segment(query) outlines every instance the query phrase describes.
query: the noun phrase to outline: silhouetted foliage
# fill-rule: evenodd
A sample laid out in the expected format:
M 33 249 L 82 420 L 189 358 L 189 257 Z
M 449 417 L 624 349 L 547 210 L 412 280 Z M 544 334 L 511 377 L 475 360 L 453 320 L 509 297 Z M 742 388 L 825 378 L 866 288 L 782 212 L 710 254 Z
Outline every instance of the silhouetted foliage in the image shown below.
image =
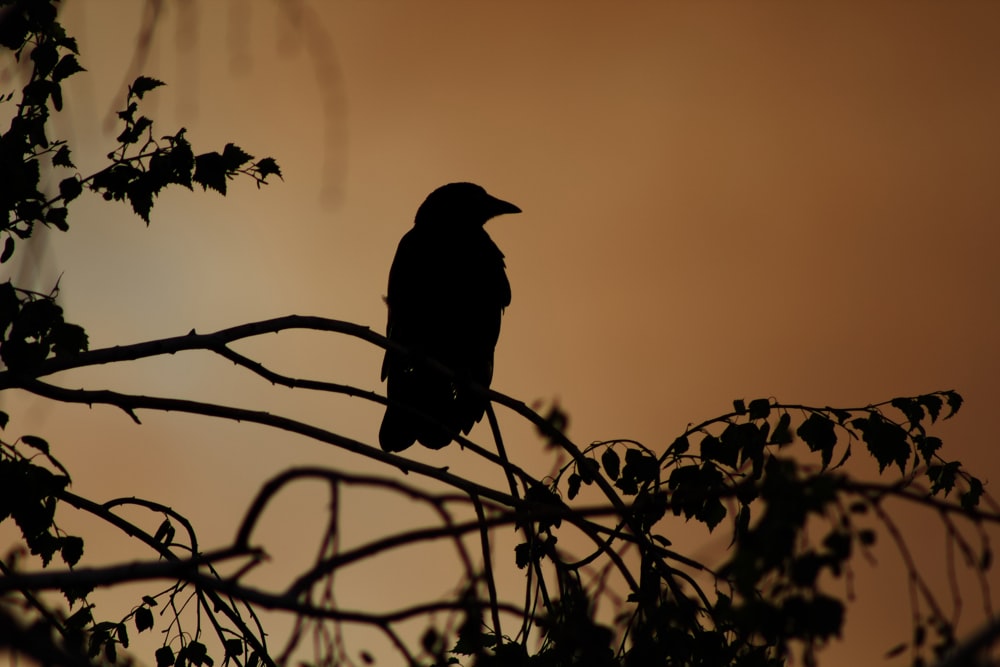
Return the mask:
M 294 433 L 385 465 L 386 476 L 355 475 L 338 468 L 293 468 L 271 478 L 247 509 L 231 545 L 203 551 L 192 523 L 160 502 L 134 497 L 102 502 L 73 494 L 70 474 L 53 452 L 60 447 L 37 435 L 11 436 L 17 422 L 0 412 L 0 522 L 13 521 L 29 557 L 14 551 L 0 562 L 0 645 L 48 664 L 89 665 L 121 662 L 136 634 L 165 630 L 155 654 L 138 657 L 158 667 L 284 664 L 296 658 L 316 664 L 372 663 L 367 647 L 348 648 L 342 629 L 359 624 L 379 629 L 407 664 L 503 666 L 781 665 L 793 654 L 814 665 L 819 649 L 842 632 L 847 598 L 819 583 L 848 579 L 854 559 L 886 539 L 895 547 L 911 587 L 913 630 L 890 654 L 908 653 L 913 666 L 944 658 L 953 662 L 992 642 L 997 627 L 959 645 L 954 626 L 914 562 L 889 513 L 888 501 L 909 503 L 936 516 L 971 571 L 989 571 L 993 558 L 983 523 L 1000 521 L 997 511 L 983 509 L 984 483 L 944 455 L 943 442 L 928 430 L 959 411 L 963 398 L 950 390 L 845 409 L 787 404 L 770 397 L 734 401 L 732 411 L 684 429 L 661 451 L 630 440 L 602 441 L 580 448 L 566 436 L 568 414 L 554 402 L 543 414 L 489 388 L 499 312 L 510 296 L 489 301 L 490 324 L 476 353 L 489 354 L 490 371 L 428 366 L 454 395 L 477 396 L 475 410 L 447 426 L 457 454 L 479 457 L 502 469 L 508 488 L 493 488 L 299 420 L 221 404 L 101 389 L 68 389 L 42 379 L 65 371 L 198 350 L 217 354 L 264 381 L 293 388 L 354 396 L 392 407 L 390 399 L 355 387 L 282 375 L 230 348 L 235 341 L 296 328 L 354 337 L 385 349 L 391 384 L 393 362 L 412 369 L 429 363 L 419 337 L 381 336 L 363 326 L 324 318 L 292 316 L 148 342 L 90 350 L 84 327 L 64 321 L 56 287 L 44 295 L 7 283 L 0 286 L 0 389 L 20 389 L 55 401 L 116 406 L 137 422 L 140 410 L 172 411 L 240 421 Z M 0 1 L 0 45 L 32 66 L 26 85 L 3 100 L 17 105 L 9 127 L 0 137 L 2 263 L 11 259 L 37 224 L 69 230 L 69 204 L 89 190 L 109 201 L 125 201 L 149 225 L 158 193 L 171 186 L 210 188 L 225 196 L 229 179 L 247 175 L 259 186 L 281 172 L 273 158 L 256 159 L 230 142 L 219 152 L 195 153 L 182 129 L 163 135 L 139 109 L 144 98 L 164 83 L 140 76 L 129 88 L 108 166 L 89 176 L 75 175 L 69 144 L 47 137 L 49 114 L 63 108 L 61 81 L 83 71 L 76 44 L 57 21 L 54 1 Z M 386 612 L 343 609 L 330 601 L 333 574 L 377 554 L 437 539 L 451 539 L 456 550 L 456 595 Z M 330 529 L 309 567 L 285 590 L 271 592 L 246 585 L 245 574 L 267 556 L 254 540 L 260 516 L 282 490 L 306 480 L 326 482 L 332 495 Z M 338 541 L 339 493 L 348 487 L 378 489 L 433 510 L 441 524 L 387 535 L 347 550 Z M 151 557 L 142 562 L 83 569 L 88 538 L 61 531 L 55 519 L 62 503 L 92 515 L 145 544 Z M 531 422 L 560 462 L 553 475 L 540 478 L 506 458 L 494 405 Z M 670 539 L 670 525 L 678 517 L 730 535 L 730 549 L 718 569 L 684 554 Z M 524 588 L 515 596 L 498 591 L 492 547 L 495 531 L 514 527 L 521 537 L 513 552 L 497 556 L 524 572 Z M 98 609 L 89 597 L 93 588 L 137 581 L 151 586 L 128 610 Z M 256 612 L 264 608 L 294 615 L 296 630 L 283 648 L 274 648 Z M 860 451 L 872 456 L 877 483 L 850 476 L 843 465 Z M 486 411 L 497 453 L 467 439 L 468 427 Z M 575 557 L 558 540 L 563 530 L 581 533 L 593 544 L 589 553 Z M 409 619 L 424 619 L 427 628 L 416 642 L 403 637 L 397 626 Z M 435 481 L 442 494 L 411 483 L 399 471 Z M 146 510 L 148 521 L 128 521 L 120 510 Z M 65 597 L 64 609 L 38 593 L 55 590 Z M 955 526 L 962 520 L 978 533 L 976 544 Z M 237 562 L 236 574 L 222 576 L 216 566 Z M 470 554 L 465 537 L 479 538 L 479 554 Z M 435 614 L 447 614 L 451 624 L 435 623 Z M 390 307 L 401 306 L 390 284 Z

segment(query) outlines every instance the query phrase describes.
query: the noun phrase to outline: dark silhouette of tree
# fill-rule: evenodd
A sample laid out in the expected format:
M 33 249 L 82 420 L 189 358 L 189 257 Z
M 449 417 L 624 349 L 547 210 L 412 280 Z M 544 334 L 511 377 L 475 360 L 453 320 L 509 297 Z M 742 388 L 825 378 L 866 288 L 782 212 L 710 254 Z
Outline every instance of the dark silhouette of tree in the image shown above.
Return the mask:
M 507 294 L 501 256 L 478 224 L 514 207 L 497 203 L 471 222 L 492 267 L 489 284 L 476 344 L 456 360 L 435 346 L 464 321 L 404 334 L 414 310 L 438 307 L 390 288 L 390 338 L 361 325 L 318 317 L 288 316 L 224 329 L 91 350 L 83 327 L 66 321 L 55 295 L 0 284 L 0 390 L 22 390 L 57 402 L 115 406 L 137 422 L 142 411 L 170 411 L 249 423 L 298 435 L 384 466 L 384 475 L 360 475 L 335 467 L 289 468 L 266 482 L 244 513 L 232 542 L 217 550 L 202 549 L 194 525 L 159 499 L 93 499 L 74 494 L 55 445 L 38 435 L 13 436 L 11 416 L 0 412 L 0 521 L 17 525 L 25 552 L 0 559 L 0 646 L 48 664 L 89 665 L 124 661 L 133 635 L 165 629 L 153 659 L 157 667 L 200 665 L 354 664 L 373 660 L 349 635 L 358 625 L 376 629 L 408 665 L 781 665 L 793 654 L 809 665 L 842 629 L 846 598 L 819 583 L 848 579 L 852 562 L 882 539 L 894 547 L 909 585 L 913 631 L 891 653 L 908 654 L 911 665 L 966 664 L 1000 632 L 996 623 L 963 643 L 892 519 L 891 502 L 922 508 L 944 527 L 948 547 L 961 553 L 967 568 L 983 575 L 992 565 L 986 525 L 1000 520 L 979 479 L 945 456 L 943 442 L 929 430 L 961 409 L 962 397 L 950 390 L 848 408 L 814 407 L 764 398 L 734 401 L 727 413 L 687 427 L 661 452 L 627 439 L 578 446 L 565 435 L 566 414 L 554 405 L 543 416 L 521 402 L 490 389 L 488 368 Z M 37 224 L 68 231 L 71 203 L 88 192 L 129 205 L 148 225 L 157 195 L 166 188 L 199 186 L 225 194 L 230 179 L 249 176 L 260 186 L 280 170 L 271 158 L 257 160 L 232 143 L 215 152 L 196 153 L 181 131 L 163 135 L 139 109 L 146 95 L 163 84 L 140 75 L 129 87 L 109 165 L 90 175 L 67 175 L 48 193 L 41 178 L 74 168 L 69 145 L 46 134 L 49 113 L 62 108 L 61 81 L 82 71 L 75 42 L 58 23 L 54 1 L 0 2 L 0 45 L 32 68 L 27 85 L 3 99 L 17 110 L 0 138 L 1 263 L 9 261 Z M 204 350 L 233 362 L 239 372 L 285 387 L 352 396 L 403 411 L 406 417 L 441 422 L 458 455 L 476 457 L 501 468 L 508 486 L 495 488 L 300 420 L 218 402 L 126 393 L 110 389 L 69 389 L 53 379 L 66 371 Z M 345 608 L 333 602 L 333 577 L 382 553 L 440 540 L 454 545 L 457 594 L 387 611 Z M 353 337 L 386 350 L 391 398 L 336 382 L 283 375 L 232 348 L 239 341 L 296 328 Z M 325 482 L 332 496 L 327 532 L 310 565 L 282 590 L 267 590 L 248 584 L 246 574 L 267 557 L 256 536 L 261 516 L 279 494 L 304 480 Z M 348 549 L 339 541 L 340 494 L 351 488 L 376 489 L 430 510 L 438 523 L 387 534 Z M 56 522 L 60 505 L 88 513 L 146 546 L 149 559 L 100 567 L 82 566 L 87 537 L 66 533 Z M 553 474 L 543 477 L 507 459 L 493 405 L 530 422 L 561 459 Z M 453 420 L 447 410 L 394 397 L 394 365 L 417 370 L 475 406 Z M 732 542 L 722 567 L 709 567 L 670 542 L 669 524 L 678 517 L 727 534 Z M 89 599 L 93 589 L 140 581 L 149 588 L 128 610 L 99 608 Z M 268 609 L 293 615 L 296 628 L 283 643 L 268 634 L 257 612 Z M 848 475 L 842 464 L 861 450 L 876 462 L 881 481 L 864 481 Z M 502 559 L 523 570 L 523 588 L 513 593 L 499 588 L 494 571 Z M 462 434 L 486 410 L 495 446 L 483 447 Z M 492 553 L 499 529 L 520 535 L 513 552 Z M 572 530 L 591 545 L 576 555 L 558 540 Z M 414 642 L 399 629 L 411 620 L 427 630 Z M 454 292 L 448 298 L 478 300 L 479 292 Z
M 467 434 L 484 413 L 487 401 L 484 394 L 467 388 L 470 383 L 489 388 L 493 373 L 494 350 L 499 335 L 502 311 L 511 303 L 511 289 L 505 272 L 504 257 L 482 226 L 496 215 L 521 212 L 518 207 L 489 195 L 482 187 L 469 183 L 452 183 L 434 190 L 419 207 L 413 227 L 401 240 L 389 274 L 387 338 L 418 354 L 443 364 L 455 377 L 440 372 L 392 349 L 386 351 L 381 378 L 388 381 L 388 406 L 378 435 L 382 449 L 392 452 L 405 450 L 417 440 L 429 448 L 438 449 L 451 442 L 458 432 Z

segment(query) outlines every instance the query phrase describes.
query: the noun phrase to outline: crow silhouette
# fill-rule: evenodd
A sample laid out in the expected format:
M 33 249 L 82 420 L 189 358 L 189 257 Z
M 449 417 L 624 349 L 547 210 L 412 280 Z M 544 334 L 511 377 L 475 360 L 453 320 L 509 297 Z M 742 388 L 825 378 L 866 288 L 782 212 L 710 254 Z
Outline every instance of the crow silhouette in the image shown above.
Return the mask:
M 417 442 L 436 450 L 449 444 L 459 432 L 468 433 L 484 414 L 487 400 L 469 390 L 468 381 L 488 388 L 493 374 L 494 349 L 498 339 L 502 312 L 512 299 L 503 255 L 482 226 L 497 215 L 520 212 L 519 207 L 489 195 L 482 187 L 471 183 L 451 183 L 434 190 L 418 208 L 413 227 L 400 240 L 390 271 L 386 301 L 388 308 L 387 336 L 415 354 L 386 350 L 381 373 L 390 400 L 406 404 L 410 409 L 388 405 L 379 431 L 379 442 L 384 451 L 402 451 Z M 454 379 L 422 362 L 421 357 L 430 358 L 453 371 Z

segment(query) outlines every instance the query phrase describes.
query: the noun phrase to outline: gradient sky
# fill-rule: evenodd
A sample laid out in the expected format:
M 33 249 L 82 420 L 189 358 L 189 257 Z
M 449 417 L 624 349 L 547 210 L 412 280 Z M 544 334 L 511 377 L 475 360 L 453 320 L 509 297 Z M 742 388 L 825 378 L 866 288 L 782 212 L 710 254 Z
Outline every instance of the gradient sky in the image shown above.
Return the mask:
M 258 192 L 250 182 L 234 182 L 229 197 L 181 192 L 160 196 L 148 229 L 124 207 L 86 196 L 74 204 L 69 235 L 46 234 L 32 263 L 41 289 L 60 276 L 66 315 L 87 327 L 94 348 L 296 313 L 352 320 L 383 331 L 386 271 L 422 197 L 442 183 L 471 179 L 525 211 L 486 227 L 506 255 L 513 292 L 497 352 L 494 388 L 525 400 L 558 398 L 571 417 L 570 435 L 578 442 L 633 437 L 660 451 L 688 424 L 726 411 L 734 398 L 774 397 L 787 402 L 854 407 L 903 395 L 955 388 L 967 398 L 961 416 L 938 429 L 952 455 L 989 482 L 1000 463 L 991 437 L 1000 397 L 1000 264 L 996 257 L 1000 203 L 1000 4 L 967 2 L 845 3 L 373 2 L 166 2 L 142 73 L 168 82 L 143 104 L 164 134 L 185 126 L 196 150 L 219 149 L 227 141 L 279 161 L 286 179 Z M 46 436 L 74 473 L 74 491 L 97 498 L 145 494 L 187 514 L 222 545 L 247 499 L 269 474 L 303 462 L 371 470 L 340 452 L 254 428 L 151 413 L 140 428 L 109 408 L 66 408 L 5 396 L 17 425 Z M 73 77 L 56 128 L 71 141 L 81 174 L 98 168 L 114 139 L 106 123 L 131 76 L 144 5 L 130 0 L 67 0 L 64 20 L 90 73 Z M 205 354 L 63 377 L 63 384 L 215 399 L 293 414 L 362 440 L 375 442 L 379 406 L 261 386 Z M 875 659 L 909 634 L 903 573 L 887 550 L 877 570 L 859 562 L 856 578 L 858 610 L 825 664 Z M 378 389 L 379 352 L 358 343 L 321 335 L 285 334 L 239 348 L 284 372 Z M 513 456 L 549 470 L 533 432 L 501 413 Z M 905 517 L 921 562 L 941 568 L 940 535 Z M 277 520 L 268 531 L 291 567 L 302 549 L 286 546 L 305 529 Z M 300 517 L 325 498 L 313 492 L 286 503 Z M 983 617 L 974 592 L 966 591 L 965 628 Z M 691 546 L 696 555 L 719 553 L 725 536 Z M 413 454 L 436 465 L 453 464 L 455 452 Z M 368 583 L 391 607 L 394 582 Z

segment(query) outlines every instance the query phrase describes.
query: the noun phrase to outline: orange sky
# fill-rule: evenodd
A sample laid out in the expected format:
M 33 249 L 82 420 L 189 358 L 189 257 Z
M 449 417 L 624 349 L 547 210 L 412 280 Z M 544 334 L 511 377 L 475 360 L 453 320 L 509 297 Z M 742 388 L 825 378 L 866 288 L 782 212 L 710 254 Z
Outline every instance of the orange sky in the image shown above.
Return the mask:
M 1000 5 L 968 2 L 851 3 L 361 2 L 304 2 L 298 24 L 286 3 L 250 1 L 166 4 L 144 73 L 169 82 L 144 104 L 164 134 L 184 125 L 197 150 L 219 149 L 227 141 L 279 160 L 286 180 L 258 192 L 250 183 L 236 183 L 228 198 L 182 192 L 161 196 L 148 229 L 124 207 L 85 197 L 74 203 L 70 235 L 47 235 L 39 287 L 50 286 L 59 274 L 67 317 L 86 326 L 94 348 L 294 313 L 322 315 L 384 328 L 383 295 L 391 256 L 423 196 L 445 181 L 473 180 L 525 210 L 486 227 L 506 254 L 513 295 L 498 345 L 494 387 L 525 400 L 558 397 L 572 418 L 570 433 L 578 443 L 628 436 L 660 450 L 690 423 L 724 412 L 735 398 L 776 397 L 782 401 L 851 406 L 952 387 L 967 397 L 960 419 L 939 430 L 952 454 L 988 481 L 999 463 L 988 439 L 1000 390 L 1000 264 L 995 257 L 1000 235 Z M 103 497 L 140 494 L 170 503 L 223 543 L 249 494 L 272 473 L 301 462 L 364 468 L 340 452 L 254 429 L 171 415 L 148 415 L 140 428 L 109 408 L 67 409 L 17 399 L 13 424 L 45 434 L 73 471 L 75 492 Z M 73 142 L 75 162 L 84 174 L 101 164 L 115 133 L 99 132 L 128 74 L 143 4 L 128 0 L 67 0 L 64 18 L 90 73 L 73 77 L 57 129 Z M 66 377 L 63 384 L 211 398 L 291 413 L 373 443 L 381 411 L 375 406 L 260 387 L 222 362 L 197 355 Z M 379 351 L 326 336 L 284 335 L 240 348 L 286 372 L 378 389 Z M 858 565 L 859 613 L 826 663 L 876 657 L 908 634 L 908 614 L 892 619 L 905 583 L 887 557 L 883 571 Z M 549 470 L 532 433 L 504 414 L 513 455 Z M 930 563 L 941 562 L 937 535 L 915 550 Z M 413 452 L 434 465 L 452 464 L 455 452 Z M 276 542 L 304 531 L 275 522 Z M 306 512 L 316 497 L 301 497 L 290 511 Z M 982 613 L 970 594 L 966 619 Z

